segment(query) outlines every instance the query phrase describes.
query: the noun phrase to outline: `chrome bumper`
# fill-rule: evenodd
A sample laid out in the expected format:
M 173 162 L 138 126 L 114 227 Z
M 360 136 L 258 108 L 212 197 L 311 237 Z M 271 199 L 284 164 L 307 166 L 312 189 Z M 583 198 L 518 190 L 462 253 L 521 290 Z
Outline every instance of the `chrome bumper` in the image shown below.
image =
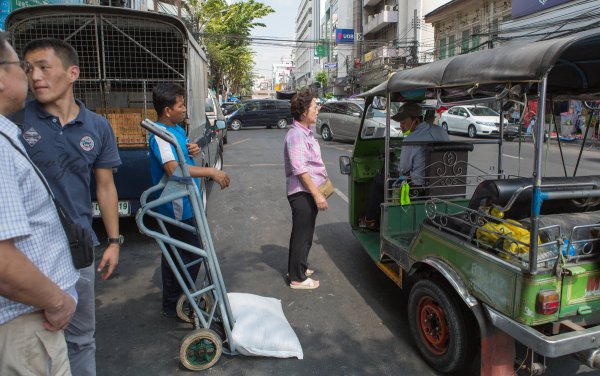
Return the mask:
M 580 331 L 576 331 L 550 336 L 544 335 L 533 328 L 519 323 L 501 314 L 487 305 L 483 304 L 491 323 L 497 328 L 508 334 L 517 341 L 530 348 L 537 353 L 552 358 L 558 357 L 600 347 L 600 325 L 585 329 Z

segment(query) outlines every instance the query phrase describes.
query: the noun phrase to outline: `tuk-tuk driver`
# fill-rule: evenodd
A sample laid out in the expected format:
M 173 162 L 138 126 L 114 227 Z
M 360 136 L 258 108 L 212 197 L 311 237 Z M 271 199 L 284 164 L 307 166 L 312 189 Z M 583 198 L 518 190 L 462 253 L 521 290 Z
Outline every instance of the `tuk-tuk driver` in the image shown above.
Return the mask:
M 445 129 L 434 125 L 424 120 L 423 111 L 420 105 L 415 103 L 410 102 L 403 105 L 391 119 L 400 123 L 401 129 L 404 135 L 404 142 L 426 142 L 449 141 L 448 135 Z M 427 159 L 427 150 L 426 145 L 403 145 L 401 151 L 400 156 L 399 171 L 401 176 L 409 177 L 410 186 L 414 189 L 425 185 L 425 171 Z M 380 206 L 384 199 L 384 175 L 381 173 L 374 178 L 366 210 L 365 215 L 359 219 L 359 226 L 373 230 L 378 230 L 381 211 Z

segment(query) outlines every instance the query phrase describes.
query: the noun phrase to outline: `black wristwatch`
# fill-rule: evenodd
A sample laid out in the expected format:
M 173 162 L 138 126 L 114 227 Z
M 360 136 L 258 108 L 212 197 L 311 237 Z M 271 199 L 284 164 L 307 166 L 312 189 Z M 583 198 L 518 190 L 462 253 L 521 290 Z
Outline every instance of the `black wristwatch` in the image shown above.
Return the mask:
M 120 235 L 116 238 L 108 238 L 107 240 L 108 244 L 118 244 L 120 245 L 124 243 L 124 236 L 122 235 Z

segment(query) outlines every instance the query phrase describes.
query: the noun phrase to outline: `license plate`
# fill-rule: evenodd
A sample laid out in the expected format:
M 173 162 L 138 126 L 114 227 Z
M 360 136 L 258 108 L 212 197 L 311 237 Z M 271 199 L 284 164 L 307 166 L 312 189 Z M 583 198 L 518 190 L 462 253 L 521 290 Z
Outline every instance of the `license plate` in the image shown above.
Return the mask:
M 118 204 L 118 212 L 119 216 L 129 216 L 130 214 L 130 209 L 129 202 L 127 201 L 119 201 Z M 101 215 L 100 208 L 98 202 L 92 202 L 93 217 L 100 217 Z

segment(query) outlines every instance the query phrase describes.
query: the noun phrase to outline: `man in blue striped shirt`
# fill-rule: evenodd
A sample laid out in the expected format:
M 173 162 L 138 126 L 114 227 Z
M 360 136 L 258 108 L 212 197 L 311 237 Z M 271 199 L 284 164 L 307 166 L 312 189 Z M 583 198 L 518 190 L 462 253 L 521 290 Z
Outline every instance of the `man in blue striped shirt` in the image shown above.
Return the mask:
M 0 133 L 0 175 L 4 177 L 0 182 L 0 271 L 0 375 L 34 374 L 39 375 L 71 375 L 63 329 L 67 327 L 75 311 L 76 303 L 75 285 L 80 274 L 73 266 L 68 243 L 50 195 L 34 168 L 19 140 L 20 132 L 16 125 L 9 121 L 5 116 L 23 108 L 27 90 L 27 81 L 23 66 L 7 41 L 6 34 L 0 32 Z

